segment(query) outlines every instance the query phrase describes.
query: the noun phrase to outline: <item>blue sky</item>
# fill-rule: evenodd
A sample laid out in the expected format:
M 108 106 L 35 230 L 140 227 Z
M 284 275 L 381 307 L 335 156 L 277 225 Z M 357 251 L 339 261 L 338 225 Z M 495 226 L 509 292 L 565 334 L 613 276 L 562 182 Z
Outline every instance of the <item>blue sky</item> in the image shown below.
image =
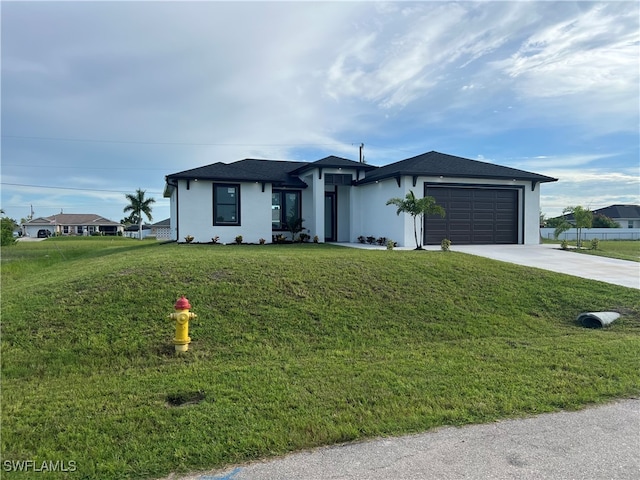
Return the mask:
M 125 195 L 142 187 L 154 199 L 153 220 L 169 217 L 168 201 L 162 197 L 165 175 L 219 161 L 230 162 L 247 157 L 312 161 L 332 154 L 357 160 L 360 142 L 368 164 L 382 165 L 433 150 L 558 177 L 559 182 L 542 185 L 541 210 L 548 216 L 558 215 L 569 204 L 598 208 L 617 203 L 640 204 L 640 62 L 638 2 L 485 2 L 187 2 L 1 2 L 2 120 L 1 206 L 15 220 L 28 216 L 32 205 L 36 216 L 64 213 L 95 213 L 116 221 L 124 217 Z

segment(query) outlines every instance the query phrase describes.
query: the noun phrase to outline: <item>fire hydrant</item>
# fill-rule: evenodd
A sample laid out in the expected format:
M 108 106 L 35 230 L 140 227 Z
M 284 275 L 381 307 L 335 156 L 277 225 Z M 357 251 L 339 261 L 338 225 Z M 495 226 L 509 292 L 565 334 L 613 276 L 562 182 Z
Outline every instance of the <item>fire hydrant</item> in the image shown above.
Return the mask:
M 168 315 L 168 317 L 176 321 L 176 328 L 175 337 L 173 341 L 176 352 L 186 352 L 188 349 L 188 345 L 191 341 L 191 339 L 188 335 L 189 320 L 197 317 L 197 315 L 189 311 L 191 307 L 188 299 L 184 295 L 179 299 L 177 300 L 174 306 L 176 312 Z

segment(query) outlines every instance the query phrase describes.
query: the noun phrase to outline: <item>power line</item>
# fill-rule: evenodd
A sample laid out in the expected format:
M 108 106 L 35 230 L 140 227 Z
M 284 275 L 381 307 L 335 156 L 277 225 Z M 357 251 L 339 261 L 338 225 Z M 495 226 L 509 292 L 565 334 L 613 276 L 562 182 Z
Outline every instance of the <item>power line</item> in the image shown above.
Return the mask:
M 109 190 L 103 189 L 85 188 L 67 187 L 49 186 L 37 185 L 25 184 L 9 183 L 1 182 L 0 185 L 12 186 L 27 187 L 39 188 L 52 189 L 69 190 L 76 191 L 101 192 L 114 193 L 123 193 L 125 194 L 138 189 L 120 190 Z M 148 193 L 161 193 L 163 192 L 157 191 L 151 191 Z
M 343 146 L 353 143 L 319 143 L 315 144 L 309 143 L 302 143 L 298 144 L 292 143 L 257 144 L 235 143 L 209 143 L 205 142 L 201 143 L 193 142 L 162 142 L 140 141 L 115 140 L 105 139 L 89 139 L 73 138 L 51 137 L 30 136 L 10 135 L 2 135 L 1 138 L 27 140 L 50 141 L 78 142 L 93 143 L 139 144 L 140 145 L 165 145 L 188 146 L 219 146 L 242 147 L 302 147 L 325 146 Z
M 106 170 L 156 170 L 160 171 L 161 170 L 165 171 L 168 168 L 146 168 L 124 167 L 100 167 L 78 166 L 69 166 L 47 165 L 35 165 L 13 164 L 9 164 L 3 163 L 2 166 L 5 167 L 13 167 L 36 168 L 44 168 L 67 169 Z

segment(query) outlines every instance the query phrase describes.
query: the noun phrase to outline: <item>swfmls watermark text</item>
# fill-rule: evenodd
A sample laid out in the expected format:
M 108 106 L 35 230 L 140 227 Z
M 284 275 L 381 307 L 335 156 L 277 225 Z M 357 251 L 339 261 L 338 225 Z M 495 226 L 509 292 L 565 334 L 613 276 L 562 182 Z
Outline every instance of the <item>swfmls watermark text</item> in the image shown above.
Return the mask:
M 73 460 L 68 461 L 58 460 L 53 461 L 51 460 L 38 461 L 34 460 L 4 460 L 2 463 L 2 469 L 6 472 L 75 472 L 77 469 L 77 463 Z

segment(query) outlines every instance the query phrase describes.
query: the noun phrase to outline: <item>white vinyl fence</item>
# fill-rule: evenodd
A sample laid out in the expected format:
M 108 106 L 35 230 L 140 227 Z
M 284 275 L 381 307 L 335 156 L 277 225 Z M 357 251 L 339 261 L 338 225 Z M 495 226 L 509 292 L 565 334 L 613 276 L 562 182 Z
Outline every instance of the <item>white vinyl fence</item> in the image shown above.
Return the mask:
M 587 229 L 583 228 L 581 234 L 582 240 L 590 240 L 596 238 L 600 240 L 640 240 L 640 228 L 595 228 Z M 573 228 L 559 235 L 558 240 L 564 240 L 573 241 L 577 240 L 577 229 Z M 554 234 L 555 228 L 540 228 L 540 234 L 543 239 L 555 239 Z

